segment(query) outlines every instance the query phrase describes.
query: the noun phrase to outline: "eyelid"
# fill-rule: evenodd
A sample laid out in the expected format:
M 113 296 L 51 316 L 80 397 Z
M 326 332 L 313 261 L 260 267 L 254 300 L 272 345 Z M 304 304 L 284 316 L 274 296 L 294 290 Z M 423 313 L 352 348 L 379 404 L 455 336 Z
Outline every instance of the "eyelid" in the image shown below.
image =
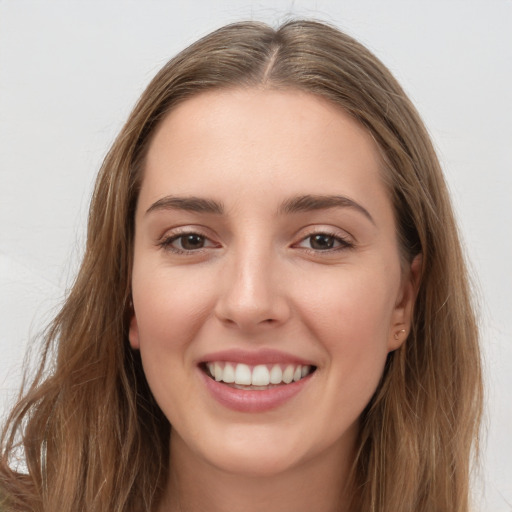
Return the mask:
M 179 226 L 166 230 L 163 235 L 159 237 L 155 244 L 157 247 L 179 254 L 198 254 L 214 248 L 221 248 L 223 244 L 216 241 L 216 237 L 210 230 L 198 225 L 188 225 L 184 226 Z M 302 227 L 293 239 L 297 240 L 290 247 L 316 254 L 327 254 L 349 249 L 354 248 L 355 244 L 354 238 L 345 231 L 332 226 L 320 225 Z M 303 246 L 307 239 L 316 235 L 322 235 L 333 238 L 339 243 L 335 247 L 323 249 L 318 249 Z M 195 249 L 182 249 L 172 246 L 173 242 L 188 235 L 197 235 L 205 240 L 205 246 Z
M 180 226 L 166 230 L 163 235 L 157 239 L 155 245 L 160 248 L 178 254 L 185 254 L 192 255 L 201 253 L 212 248 L 219 248 L 222 244 L 214 241 L 214 236 L 206 232 L 210 231 L 200 226 L 192 225 L 188 225 L 184 226 Z M 203 238 L 208 242 L 207 246 L 196 249 L 187 250 L 172 246 L 172 243 L 180 238 L 188 235 L 196 235 Z
M 355 241 L 353 237 L 345 231 L 331 226 L 319 225 L 317 226 L 309 226 L 300 230 L 297 235 L 298 241 L 292 244 L 292 247 L 297 248 L 316 254 L 324 253 L 326 254 L 353 248 L 355 245 Z M 335 239 L 341 244 L 338 246 L 333 248 L 323 249 L 315 249 L 302 246 L 301 245 L 304 241 L 316 235 L 324 235 Z
M 311 238 L 318 235 L 322 235 L 334 239 L 334 241 L 338 243 L 338 246 L 322 250 L 323 249 L 312 249 L 318 251 L 325 252 L 328 250 L 334 250 L 341 247 L 347 247 L 352 245 L 344 238 L 330 233 L 314 233 L 307 236 L 300 241 L 296 246 L 301 247 L 304 242 Z
M 164 230 L 163 230 L 161 236 L 160 234 L 156 240 L 157 245 L 162 241 L 169 238 L 174 237 L 190 234 L 195 234 L 211 239 L 215 237 L 215 234 L 209 229 L 205 227 L 200 225 L 190 224 L 184 225 L 177 225 L 172 227 L 168 227 Z

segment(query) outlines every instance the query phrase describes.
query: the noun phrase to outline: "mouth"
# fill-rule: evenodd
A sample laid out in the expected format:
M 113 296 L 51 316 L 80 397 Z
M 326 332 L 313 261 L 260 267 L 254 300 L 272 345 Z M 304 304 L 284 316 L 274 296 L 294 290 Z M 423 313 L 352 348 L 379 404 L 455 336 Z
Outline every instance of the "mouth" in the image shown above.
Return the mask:
M 223 384 L 234 389 L 250 391 L 264 391 L 278 387 L 282 387 L 297 382 L 311 375 L 317 368 L 312 365 L 305 365 L 292 363 L 260 364 L 252 365 L 226 361 L 207 361 L 200 365 L 201 370 L 211 379 Z
M 312 383 L 316 381 L 317 366 L 313 365 L 311 360 L 303 359 L 293 354 L 266 348 L 254 351 L 231 349 L 204 355 L 202 360 L 198 361 L 198 370 L 203 382 L 211 397 L 222 406 L 236 412 L 247 413 L 263 413 L 273 410 L 279 410 L 289 404 L 296 403 L 300 396 L 311 396 L 306 390 L 316 388 Z

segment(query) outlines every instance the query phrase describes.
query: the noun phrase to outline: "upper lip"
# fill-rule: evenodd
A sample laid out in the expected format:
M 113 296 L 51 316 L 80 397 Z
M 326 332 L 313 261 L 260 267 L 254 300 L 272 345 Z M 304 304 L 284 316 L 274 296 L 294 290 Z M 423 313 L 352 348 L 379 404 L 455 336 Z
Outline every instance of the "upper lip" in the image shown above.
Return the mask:
M 273 349 L 266 349 L 268 348 L 251 351 L 240 349 L 231 349 L 214 352 L 202 356 L 198 363 L 215 362 L 223 362 L 243 363 L 248 365 L 269 364 L 288 364 L 306 365 L 315 366 L 312 362 L 297 356 Z

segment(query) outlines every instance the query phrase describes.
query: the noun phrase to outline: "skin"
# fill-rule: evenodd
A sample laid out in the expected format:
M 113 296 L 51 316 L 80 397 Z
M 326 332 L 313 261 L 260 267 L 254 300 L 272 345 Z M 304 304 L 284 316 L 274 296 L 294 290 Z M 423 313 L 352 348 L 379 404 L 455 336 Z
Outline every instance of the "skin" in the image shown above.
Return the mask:
M 167 491 L 158 511 L 343 511 L 347 497 L 344 487 L 352 463 L 359 417 L 378 385 L 388 352 L 399 348 L 409 330 L 419 264 L 402 268 L 392 206 L 381 176 L 381 163 L 376 145 L 364 128 L 335 106 L 310 94 L 287 90 L 235 89 L 202 93 L 180 104 L 162 121 L 150 145 L 137 207 L 132 289 L 134 309 L 129 335 L 131 346 L 141 352 L 145 373 L 155 398 L 172 425 L 170 475 Z M 206 353 L 235 348 L 252 351 L 270 347 L 312 362 L 317 368 L 300 393 L 275 409 L 258 413 L 236 412 L 216 402 L 205 388 L 198 362 Z M 283 202 L 304 195 L 342 195 L 360 206 L 322 207 L 311 211 L 283 211 Z M 194 196 L 222 204 L 223 214 L 152 206 L 169 195 L 180 198 Z M 195 249 L 183 250 L 183 233 L 198 233 Z M 323 233 L 318 244 L 310 236 Z

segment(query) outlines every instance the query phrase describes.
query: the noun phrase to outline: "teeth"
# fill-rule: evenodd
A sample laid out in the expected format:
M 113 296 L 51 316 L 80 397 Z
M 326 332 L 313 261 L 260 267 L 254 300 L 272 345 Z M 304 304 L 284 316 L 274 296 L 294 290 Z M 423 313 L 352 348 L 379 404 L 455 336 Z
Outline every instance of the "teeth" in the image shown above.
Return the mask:
M 248 365 L 242 364 L 237 364 L 235 372 L 235 383 L 241 385 L 251 385 L 252 381 L 251 371 Z
M 284 371 L 283 374 L 282 380 L 287 384 L 292 382 L 295 369 L 293 365 L 288 365 Z
M 221 381 L 223 378 L 223 371 L 222 367 L 219 363 L 215 363 L 214 370 L 214 376 L 216 381 Z
M 269 384 L 270 380 L 270 374 L 268 368 L 264 365 L 258 365 L 254 367 L 252 374 L 252 385 L 259 386 L 265 386 Z
M 271 370 L 270 373 L 270 383 L 273 384 L 280 384 L 282 381 L 282 370 L 280 366 L 278 365 L 274 365 Z
M 240 363 L 208 362 L 206 365 L 210 374 L 216 381 L 231 384 L 246 386 L 264 387 L 269 385 L 287 384 L 298 381 L 311 373 L 312 368 L 308 365 L 300 365 L 290 364 L 283 366 L 278 364 L 270 365 L 261 364 L 253 367 Z
M 224 371 L 222 380 L 226 383 L 234 383 L 235 381 L 235 371 L 234 367 L 230 363 L 226 363 L 224 367 Z

